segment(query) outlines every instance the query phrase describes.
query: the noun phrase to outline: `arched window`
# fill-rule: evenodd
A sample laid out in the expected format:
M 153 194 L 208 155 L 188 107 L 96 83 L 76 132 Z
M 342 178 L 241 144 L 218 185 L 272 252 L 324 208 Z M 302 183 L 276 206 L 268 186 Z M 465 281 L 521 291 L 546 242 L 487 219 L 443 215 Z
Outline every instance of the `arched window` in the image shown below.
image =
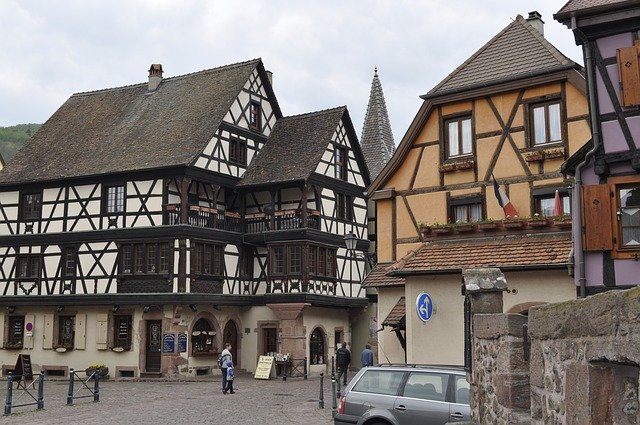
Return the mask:
M 194 324 L 191 337 L 192 347 L 192 354 L 199 354 L 214 353 L 214 344 L 216 332 L 213 329 L 212 325 L 208 320 L 201 318 Z
M 315 328 L 311 334 L 310 339 L 310 364 L 325 364 L 325 337 L 323 331 L 319 328 Z

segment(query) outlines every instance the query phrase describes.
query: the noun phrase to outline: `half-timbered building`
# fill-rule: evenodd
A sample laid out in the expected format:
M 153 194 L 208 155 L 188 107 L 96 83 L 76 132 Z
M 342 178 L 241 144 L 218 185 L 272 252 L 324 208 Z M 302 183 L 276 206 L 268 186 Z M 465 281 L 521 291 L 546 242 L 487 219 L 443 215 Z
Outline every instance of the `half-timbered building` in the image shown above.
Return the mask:
M 573 30 L 576 42 L 583 50 L 588 88 L 593 139 L 566 162 L 563 171 L 575 176 L 574 197 L 574 248 L 576 260 L 576 282 L 583 296 L 611 289 L 628 288 L 639 284 L 640 225 L 640 6 L 635 1 L 570 1 L 553 17 Z
M 381 354 L 392 360 L 419 363 L 462 364 L 464 349 L 464 298 L 461 293 L 462 269 L 480 267 L 501 267 L 510 288 L 504 299 L 505 311 L 522 312 L 534 303 L 574 299 L 576 291 L 569 273 L 571 262 L 571 233 L 565 222 L 570 221 L 569 184 L 559 170 L 562 162 L 589 140 L 588 112 L 582 67 L 565 56 L 544 38 L 542 16 L 533 11 L 526 19 L 520 15 L 423 97 L 423 103 L 392 158 L 367 190 L 376 205 L 376 237 L 378 264 L 365 281 L 365 286 L 378 289 L 378 321 L 386 329 L 378 335 Z M 516 212 L 502 208 L 507 197 Z
M 18 352 L 32 352 L 32 361 L 50 374 L 66 374 L 69 367 L 82 368 L 99 360 L 111 367 L 116 377 L 180 373 L 186 375 L 209 373 L 224 342 L 231 342 L 236 365 L 253 371 L 258 354 L 289 353 L 298 363 L 306 358 L 312 371 L 323 371 L 337 342 L 350 340 L 350 322 L 367 304 L 360 283 L 365 273 L 368 244 L 365 187 L 371 182 L 346 106 L 287 118 L 282 115 L 271 84 L 271 76 L 259 59 L 165 79 L 160 64 L 150 66 L 148 83 L 75 94 L 63 104 L 0 174 L 0 303 L 5 310 L 0 315 L 0 359 L 5 370 L 12 367 Z M 356 248 L 347 252 L 344 235 L 356 234 Z

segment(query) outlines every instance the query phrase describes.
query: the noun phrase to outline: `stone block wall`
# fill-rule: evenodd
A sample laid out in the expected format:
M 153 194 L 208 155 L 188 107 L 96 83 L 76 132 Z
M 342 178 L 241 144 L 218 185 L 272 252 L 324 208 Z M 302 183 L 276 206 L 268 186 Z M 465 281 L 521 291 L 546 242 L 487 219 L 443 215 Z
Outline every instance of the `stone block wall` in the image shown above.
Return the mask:
M 640 424 L 639 382 L 640 366 L 640 287 L 624 291 L 612 291 L 583 299 L 535 307 L 529 311 L 528 330 L 530 353 L 528 361 L 524 358 L 526 340 L 522 325 L 528 321 L 526 316 L 510 314 L 473 314 L 473 371 L 471 377 L 471 398 L 472 418 L 479 423 L 515 423 L 597 425 L 602 424 Z

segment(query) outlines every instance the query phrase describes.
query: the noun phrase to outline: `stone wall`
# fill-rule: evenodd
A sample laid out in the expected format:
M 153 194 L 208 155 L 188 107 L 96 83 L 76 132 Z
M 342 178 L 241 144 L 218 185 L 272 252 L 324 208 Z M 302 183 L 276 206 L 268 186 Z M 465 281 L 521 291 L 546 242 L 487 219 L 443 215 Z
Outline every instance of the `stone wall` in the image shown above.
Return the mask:
M 583 425 L 610 424 L 640 424 L 639 392 L 640 354 L 640 287 L 625 291 L 613 291 L 578 300 L 535 307 L 529 311 L 528 324 L 529 343 L 521 326 L 527 322 L 527 317 L 513 314 L 473 314 L 473 356 L 471 380 L 471 403 L 473 419 L 479 423 L 578 424 Z M 529 344 L 530 354 L 527 361 L 525 351 Z

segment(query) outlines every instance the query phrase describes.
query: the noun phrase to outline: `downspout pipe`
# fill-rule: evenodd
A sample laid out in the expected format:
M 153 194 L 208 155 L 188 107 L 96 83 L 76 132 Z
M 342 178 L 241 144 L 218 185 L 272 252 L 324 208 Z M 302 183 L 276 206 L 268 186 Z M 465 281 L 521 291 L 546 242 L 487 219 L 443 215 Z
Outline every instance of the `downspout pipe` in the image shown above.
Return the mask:
M 576 166 L 573 203 L 573 226 L 572 231 L 574 238 L 574 254 L 576 257 L 580 299 L 586 297 L 586 279 L 585 252 L 583 248 L 582 227 L 582 170 L 591 160 L 601 143 L 601 137 L 598 122 L 598 111 L 596 99 L 594 68 L 592 62 L 592 45 L 583 32 L 576 28 L 575 23 L 575 17 L 572 20 L 572 28 L 574 32 L 582 41 L 585 64 L 585 72 L 587 77 L 588 99 L 589 103 L 591 127 L 593 146 L 587 153 L 583 161 Z

